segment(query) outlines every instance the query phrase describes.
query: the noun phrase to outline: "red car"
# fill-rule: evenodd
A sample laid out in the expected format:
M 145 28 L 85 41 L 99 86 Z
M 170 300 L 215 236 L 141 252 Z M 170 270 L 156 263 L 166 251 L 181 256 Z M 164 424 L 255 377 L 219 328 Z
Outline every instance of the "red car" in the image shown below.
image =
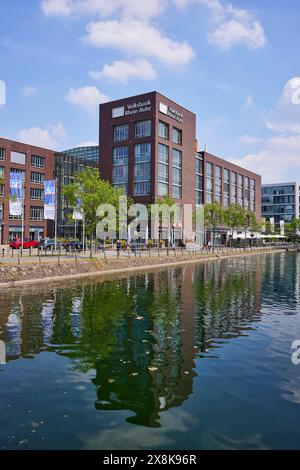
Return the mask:
M 33 241 L 29 239 L 24 239 L 23 244 L 23 249 L 37 248 L 39 244 L 39 242 L 37 241 Z M 9 246 L 13 249 L 20 249 L 21 247 L 22 241 L 19 239 L 11 242 Z

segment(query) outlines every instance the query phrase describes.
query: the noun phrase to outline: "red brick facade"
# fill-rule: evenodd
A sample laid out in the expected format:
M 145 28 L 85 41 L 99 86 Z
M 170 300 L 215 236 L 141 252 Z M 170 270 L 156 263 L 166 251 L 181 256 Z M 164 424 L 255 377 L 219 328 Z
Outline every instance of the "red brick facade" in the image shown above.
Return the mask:
M 53 236 L 53 224 L 51 221 L 39 220 L 32 220 L 31 213 L 31 208 L 44 208 L 44 203 L 43 199 L 38 200 L 31 197 L 31 189 L 35 188 L 39 190 L 44 190 L 43 183 L 36 183 L 32 182 L 31 173 L 37 173 L 42 174 L 45 180 L 53 179 L 55 162 L 55 154 L 53 151 L 1 138 L 0 139 L 0 167 L 2 167 L 1 173 L 3 173 L 4 185 L 4 194 L 0 196 L 0 205 L 3 205 L 3 217 L 0 222 L 2 235 L 1 243 L 5 244 L 17 233 L 21 233 L 22 220 L 13 220 L 9 215 L 10 183 L 10 173 L 12 169 L 25 171 L 25 201 L 24 238 L 37 238 Z M 12 152 L 16 152 L 21 154 L 25 154 L 25 164 L 15 163 L 12 161 Z M 44 168 L 39 168 L 32 164 L 32 156 L 42 157 L 44 164 Z

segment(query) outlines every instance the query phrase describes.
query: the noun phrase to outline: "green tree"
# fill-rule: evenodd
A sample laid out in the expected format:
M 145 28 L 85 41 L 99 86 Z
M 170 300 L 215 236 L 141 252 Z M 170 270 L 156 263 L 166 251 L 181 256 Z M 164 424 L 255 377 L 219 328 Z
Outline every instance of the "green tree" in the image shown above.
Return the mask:
M 227 227 L 231 230 L 231 234 L 230 245 L 232 242 L 234 231 L 242 227 L 244 222 L 244 212 L 243 208 L 239 205 L 237 204 L 233 204 L 228 207 L 228 208 L 224 210 L 224 222 Z
M 209 228 L 212 234 L 213 244 L 213 251 L 215 247 L 215 240 L 217 229 L 220 226 L 224 223 L 224 210 L 219 202 L 214 202 L 210 204 L 205 205 L 204 214 L 205 224 L 207 228 Z
M 243 224 L 245 232 L 245 247 L 247 243 L 246 235 L 248 230 L 253 231 L 254 231 L 256 226 L 257 226 L 257 222 L 255 213 L 252 210 L 248 209 L 243 209 Z
M 93 168 L 87 168 L 86 170 L 75 174 L 74 181 L 63 189 L 63 193 L 68 200 L 71 207 L 77 207 L 83 213 L 85 221 L 86 233 L 91 240 L 94 235 L 98 221 L 98 219 L 96 215 L 98 207 L 102 204 L 110 204 L 117 208 L 119 204 L 119 198 L 124 195 L 124 191 L 121 189 L 115 189 L 108 181 L 100 180 L 100 175 L 98 170 Z M 91 248 L 91 255 L 92 253 L 92 246 Z

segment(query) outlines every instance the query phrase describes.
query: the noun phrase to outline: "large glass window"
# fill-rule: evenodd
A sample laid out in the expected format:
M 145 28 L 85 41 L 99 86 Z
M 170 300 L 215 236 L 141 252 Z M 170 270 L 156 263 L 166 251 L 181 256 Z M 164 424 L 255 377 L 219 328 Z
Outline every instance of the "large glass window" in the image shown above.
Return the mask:
M 237 204 L 237 173 L 233 172 L 231 172 L 231 203 L 233 204 Z
M 229 206 L 229 202 L 230 184 L 230 171 L 226 169 L 224 169 L 224 181 L 223 185 L 224 193 L 224 207 L 228 207 Z
M 205 185 L 206 189 L 205 200 L 206 198 L 206 203 L 208 204 L 212 203 L 213 199 L 213 164 L 208 162 L 207 164 L 206 162 L 206 181 Z
M 165 146 L 166 145 L 159 144 L 158 149 L 158 195 L 160 196 L 164 196 L 168 194 L 169 188 L 169 147 Z
M 250 205 L 250 181 L 248 177 L 245 177 L 244 180 L 244 188 L 245 192 L 244 203 L 244 207 L 247 209 L 249 209 Z
M 123 124 L 125 125 L 119 125 L 114 127 L 114 141 L 117 142 L 124 141 L 128 140 L 129 136 L 129 128 L 128 124 Z
M 253 211 L 255 211 L 255 190 L 256 186 L 255 183 L 255 179 L 251 179 L 250 197 L 250 209 Z
M 44 198 L 44 191 L 42 189 L 34 188 L 30 188 L 30 198 L 33 200 L 43 200 Z
M 160 138 L 167 140 L 169 139 L 169 125 L 166 123 L 162 121 L 159 121 L 159 131 L 158 133 Z
M 151 167 L 151 146 L 150 142 L 145 144 L 141 144 L 135 145 L 135 153 L 134 157 L 135 161 L 134 168 L 134 195 L 138 196 L 141 195 L 146 195 L 150 194 Z
M 172 162 L 172 196 L 175 198 L 181 198 L 182 196 L 182 152 L 175 149 L 173 149 Z
M 143 162 L 145 161 L 150 162 L 151 160 L 151 145 L 150 143 L 147 143 L 143 144 L 139 144 L 135 145 L 135 162 Z
M 196 205 L 200 205 L 203 204 L 203 179 L 204 181 L 203 172 L 203 160 L 200 154 L 196 154 L 196 166 L 195 187 L 195 199 Z
M 31 158 L 31 164 L 33 167 L 40 168 L 45 168 L 45 158 L 40 156 L 32 155 Z
M 4 148 L 0 148 L 0 160 L 3 160 L 1 161 L 5 160 L 5 150 Z
M 173 129 L 172 138 L 173 143 L 178 145 L 182 145 L 182 130 L 179 129 L 174 127 Z
M 113 159 L 112 182 L 115 187 L 124 189 L 125 193 L 128 193 L 128 149 L 127 145 L 122 147 L 115 147 L 113 150 Z
M 42 221 L 44 218 L 44 209 L 40 207 L 30 207 L 30 220 L 33 221 Z
M 145 121 L 135 122 L 135 137 L 138 138 L 150 137 L 151 135 L 151 121 L 149 120 Z
M 33 183 L 42 184 L 44 181 L 45 177 L 46 176 L 42 173 L 31 172 L 31 182 Z
M 215 199 L 216 201 L 221 203 L 222 199 L 222 168 L 218 166 L 216 166 L 215 169 Z
M 243 206 L 243 177 L 242 175 L 238 175 L 238 204 L 242 206 Z
M 0 169 L 0 179 L 3 179 L 4 177 L 4 167 L 1 166 Z

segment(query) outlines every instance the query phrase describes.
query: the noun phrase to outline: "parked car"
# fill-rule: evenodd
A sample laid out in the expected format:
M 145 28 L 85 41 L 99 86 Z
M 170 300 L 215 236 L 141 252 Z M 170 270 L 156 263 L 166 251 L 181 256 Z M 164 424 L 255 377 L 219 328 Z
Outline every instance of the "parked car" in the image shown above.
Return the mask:
M 40 240 L 38 247 L 39 248 L 43 250 L 48 251 L 53 249 L 54 251 L 55 247 L 55 240 L 50 240 L 52 239 L 46 240 L 42 239 L 44 240 Z M 59 243 L 58 244 L 57 242 L 56 247 L 59 248 Z
M 76 241 L 70 241 L 63 244 L 63 248 L 67 251 L 72 252 L 77 251 L 81 251 L 83 250 L 83 246 L 82 242 Z
M 39 242 L 28 239 L 24 239 L 23 244 L 23 249 L 37 248 L 39 244 Z M 10 248 L 15 249 L 20 249 L 22 244 L 21 238 L 17 240 L 14 240 L 9 244 Z

